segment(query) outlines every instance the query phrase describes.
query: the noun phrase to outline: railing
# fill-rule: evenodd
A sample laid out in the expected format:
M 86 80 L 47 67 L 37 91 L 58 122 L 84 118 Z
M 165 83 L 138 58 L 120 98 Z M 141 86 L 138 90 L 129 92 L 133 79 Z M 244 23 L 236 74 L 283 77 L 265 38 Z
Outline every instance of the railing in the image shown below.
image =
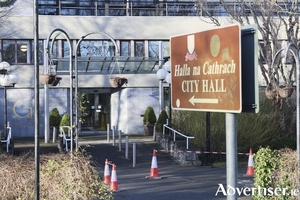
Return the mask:
M 231 0 L 227 0 L 221 4 L 219 1 L 208 1 L 204 2 L 192 0 L 125 0 L 116 0 L 112 1 L 108 0 L 104 1 L 98 0 L 70 0 L 66 1 L 58 0 L 46 0 L 42 1 L 39 1 L 38 8 L 39 15 L 67 15 L 98 16 L 210 16 L 208 15 L 217 16 L 228 16 L 226 9 L 233 11 L 236 10 L 240 15 L 242 11 L 244 16 L 248 16 L 250 12 L 244 1 L 238 2 Z M 287 5 L 283 0 L 279 0 L 275 2 L 282 10 L 288 12 Z M 251 1 L 245 1 L 250 4 L 251 4 Z
M 70 148 L 72 153 L 73 147 L 73 137 L 72 128 L 69 126 L 60 126 L 60 134 L 61 134 L 63 138 L 63 142 L 66 146 L 66 152 L 68 152 L 68 143 L 70 140 Z M 67 135 L 64 129 L 67 129 L 68 130 Z
M 9 152 L 9 148 L 11 141 L 11 127 L 7 127 L 6 135 L 7 133 L 7 135 L 5 139 L 1 140 L 1 143 L 6 143 L 6 152 L 8 153 Z
M 163 127 L 163 135 L 165 135 L 165 128 L 166 128 L 173 132 L 173 141 L 176 141 L 176 134 L 177 134 L 185 138 L 186 138 L 186 149 L 190 148 L 189 147 L 189 139 L 193 139 L 196 137 L 192 136 L 188 136 L 183 134 L 172 128 L 167 125 L 169 124 L 164 124 Z
M 59 0 L 55 1 L 43 1 L 39 2 L 38 9 L 40 15 L 72 15 L 95 16 L 200 16 L 203 12 L 198 7 L 197 3 L 193 0 L 183 1 L 170 1 L 172 0 L 164 1 L 153 1 L 141 0 L 137 1 L 133 0 L 123 1 L 106 1 L 76 0 L 64 1 Z M 206 8 L 212 13 L 219 15 L 224 15 L 224 13 L 220 13 L 221 9 L 220 10 L 219 2 L 207 2 Z

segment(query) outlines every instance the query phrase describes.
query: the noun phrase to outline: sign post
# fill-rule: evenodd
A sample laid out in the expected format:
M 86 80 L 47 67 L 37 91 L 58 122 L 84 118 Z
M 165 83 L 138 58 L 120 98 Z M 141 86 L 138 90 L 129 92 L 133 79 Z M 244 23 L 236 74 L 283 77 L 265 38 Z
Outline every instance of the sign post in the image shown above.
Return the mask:
M 222 27 L 197 33 L 172 37 L 171 40 L 171 72 L 172 108 L 176 110 L 188 110 L 214 112 L 226 112 L 226 165 L 227 189 L 231 187 L 237 188 L 237 141 L 236 118 L 236 113 L 242 112 L 241 71 L 241 33 L 239 25 L 231 25 L 233 26 Z M 237 199 L 237 194 L 227 195 L 227 199 Z

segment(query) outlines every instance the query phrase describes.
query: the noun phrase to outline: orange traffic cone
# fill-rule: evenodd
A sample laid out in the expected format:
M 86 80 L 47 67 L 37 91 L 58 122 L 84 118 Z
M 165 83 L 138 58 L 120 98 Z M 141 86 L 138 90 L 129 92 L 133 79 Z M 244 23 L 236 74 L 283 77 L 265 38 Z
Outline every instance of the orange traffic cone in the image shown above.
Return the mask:
M 105 162 L 104 175 L 104 181 L 102 181 L 106 184 L 109 184 L 111 180 L 110 181 L 111 177 L 110 177 L 109 162 L 107 158 Z
M 158 168 L 156 154 L 157 151 L 155 150 L 153 150 L 152 162 L 151 163 L 150 176 L 145 178 L 157 178 L 155 179 L 160 178 L 162 177 L 159 177 Z
M 116 172 L 116 165 L 114 164 L 113 163 L 112 172 L 110 186 L 110 190 L 115 191 L 119 190 L 118 189 L 117 175 Z
M 253 166 L 254 162 L 253 161 L 252 148 L 250 148 L 248 163 L 247 172 L 246 171 L 246 176 L 254 176 L 254 164 Z

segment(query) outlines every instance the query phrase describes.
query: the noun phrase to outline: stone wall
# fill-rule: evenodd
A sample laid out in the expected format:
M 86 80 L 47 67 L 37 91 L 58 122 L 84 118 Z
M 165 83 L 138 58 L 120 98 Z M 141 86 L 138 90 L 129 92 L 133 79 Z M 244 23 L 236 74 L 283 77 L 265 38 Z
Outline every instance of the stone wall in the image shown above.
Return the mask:
M 165 151 L 170 153 L 170 155 L 174 157 L 175 160 L 179 163 L 183 165 L 201 165 L 201 162 L 198 157 L 199 154 L 198 153 L 194 153 L 194 151 L 201 151 L 196 149 L 190 148 L 193 149 L 193 152 L 190 151 L 185 148 L 186 140 L 173 141 L 171 136 L 169 136 L 165 135 L 165 136 L 158 137 L 158 141 Z

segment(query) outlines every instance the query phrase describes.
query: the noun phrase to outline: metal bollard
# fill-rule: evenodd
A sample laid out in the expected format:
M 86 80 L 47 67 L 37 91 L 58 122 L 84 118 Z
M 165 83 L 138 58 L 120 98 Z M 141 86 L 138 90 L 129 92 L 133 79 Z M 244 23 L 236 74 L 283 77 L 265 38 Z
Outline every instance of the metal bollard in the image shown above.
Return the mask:
M 128 137 L 129 136 L 126 136 L 125 143 L 125 158 L 128 159 L 128 144 L 129 146 L 128 142 L 129 144 Z
M 120 130 L 119 131 L 119 139 L 118 137 L 119 141 L 119 151 L 123 150 L 121 149 L 122 147 L 122 138 L 121 134 L 122 134 Z
M 133 167 L 137 166 L 136 165 L 136 143 L 133 143 Z
M 107 143 L 110 143 L 110 124 L 107 124 Z
M 57 135 L 56 136 L 57 131 L 56 127 L 53 127 L 53 143 L 56 143 L 56 139 Z
M 113 144 L 111 145 L 115 146 L 115 126 L 113 126 L 112 134 L 113 138 Z

